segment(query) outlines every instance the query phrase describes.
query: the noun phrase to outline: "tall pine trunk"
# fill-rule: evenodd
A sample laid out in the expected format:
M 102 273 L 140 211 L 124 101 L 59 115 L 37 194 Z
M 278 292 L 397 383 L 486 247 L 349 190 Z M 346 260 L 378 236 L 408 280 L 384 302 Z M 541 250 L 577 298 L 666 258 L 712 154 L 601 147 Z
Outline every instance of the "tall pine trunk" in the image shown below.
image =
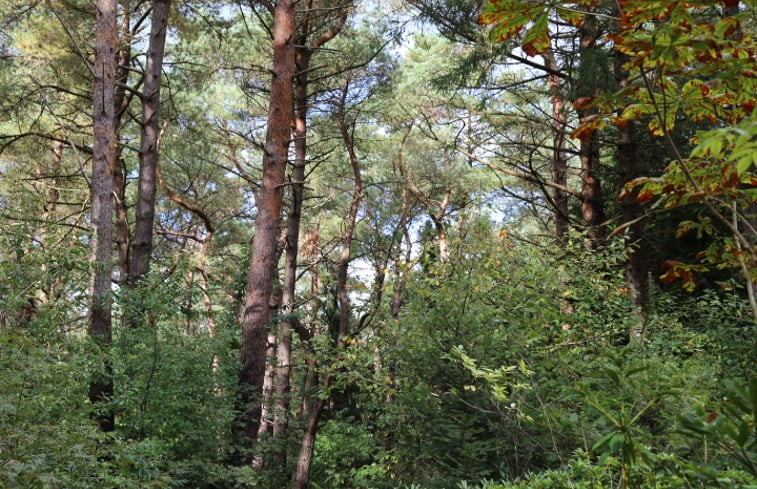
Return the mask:
M 295 104 L 294 129 L 294 141 L 295 155 L 291 181 L 292 194 L 289 214 L 287 219 L 282 300 L 282 314 L 286 319 L 280 323 L 276 353 L 276 361 L 273 436 L 278 438 L 286 430 L 288 419 L 290 388 L 292 325 L 289 318 L 294 312 L 295 287 L 297 276 L 297 265 L 304 185 L 307 148 L 308 71 L 312 54 L 300 39 L 296 52 Z
M 115 216 L 115 238 L 118 254 L 119 284 L 125 285 L 128 279 L 129 257 L 129 234 L 128 214 L 126 202 L 126 185 L 127 171 L 125 163 L 122 157 L 123 146 L 117 143 L 113 177 Z M 121 122 L 130 102 L 131 93 L 127 98 L 127 86 L 129 75 L 129 66 L 131 62 L 131 11 L 125 7 L 121 19 L 120 33 L 121 37 L 121 44 L 117 58 L 117 80 L 114 99 L 115 120 L 116 134 L 120 134 Z
M 554 210 L 554 228 L 555 238 L 558 243 L 563 244 L 567 243 L 567 233 L 569 228 L 568 195 L 564 189 L 567 185 L 568 155 L 566 145 L 566 125 L 565 102 L 560 90 L 560 78 L 555 74 L 559 69 L 554 53 L 551 49 L 542 55 L 546 66 L 551 72 L 547 77 L 552 104 L 552 116 L 551 123 L 553 135 L 553 152 L 550 168 L 552 181 L 555 185 L 552 189 L 551 199 Z
M 601 182 L 597 176 L 600 166 L 600 156 L 598 135 L 596 131 L 592 131 L 587 136 L 581 139 L 579 153 L 581 168 L 582 189 L 581 193 L 582 199 L 581 206 L 584 224 L 587 229 L 589 244 L 591 248 L 600 247 L 604 242 L 606 237 L 602 224 L 604 220 L 604 211 L 601 192 Z M 596 43 L 599 33 L 596 17 L 593 12 L 588 12 L 580 29 L 579 45 L 580 59 L 580 71 L 578 91 L 579 97 L 590 97 L 596 95 L 598 91 L 594 78 L 599 67 L 596 63 L 597 57 L 592 55 L 597 48 Z M 585 109 L 579 109 L 578 114 L 580 122 L 584 122 L 593 114 Z
M 148 274 L 153 246 L 153 229 L 155 214 L 156 176 L 159 154 L 158 142 L 160 127 L 160 100 L 161 82 L 170 0 L 154 0 L 152 10 L 151 30 L 149 40 L 142 98 L 142 113 L 138 191 L 135 231 L 130 258 L 129 275 L 129 284 L 133 287 Z
M 337 343 L 337 352 L 341 352 L 345 347 L 350 328 L 351 316 L 349 295 L 347 285 L 349 264 L 352 258 L 351 251 L 351 246 L 357 221 L 357 216 L 362 196 L 362 179 L 360 166 L 345 113 L 346 105 L 346 98 L 349 91 L 349 80 L 344 85 L 339 104 L 337 117 L 343 142 L 348 153 L 349 159 L 353 174 L 353 181 L 352 198 L 345 224 L 345 228 L 342 237 L 342 252 L 339 262 L 337 273 L 337 292 L 339 307 L 339 329 Z M 301 443 L 292 489 L 304 489 L 308 487 L 318 424 L 327 400 L 321 396 L 312 406 L 308 415 L 308 419 Z M 334 379 L 334 374 L 330 374 L 324 382 L 322 388 L 327 391 Z
M 112 197 L 113 187 L 113 170 L 115 163 L 116 136 L 114 101 L 116 70 L 116 55 L 118 48 L 117 21 L 117 0 L 98 0 L 96 4 L 97 15 L 95 39 L 95 53 L 93 103 L 94 142 L 93 151 L 93 166 L 91 184 L 92 270 L 90 280 L 91 305 L 88 328 L 88 333 L 95 343 L 106 351 L 105 362 L 93 375 L 89 388 L 89 398 L 95 409 L 98 422 L 104 431 L 112 431 L 114 427 L 114 417 L 111 411 L 103 406 L 113 394 L 112 369 L 106 352 L 112 340 L 111 271 L 113 227 L 112 221 L 113 215 Z
M 292 82 L 295 74 L 294 40 L 296 21 L 295 0 L 278 0 L 275 5 L 273 13 L 273 76 L 271 88 L 266 139 L 264 150 L 262 184 L 256 195 L 257 212 L 243 313 L 240 382 L 242 394 L 243 409 L 240 428 L 246 436 L 249 446 L 255 441 L 260 421 L 261 406 L 259 399 L 262 390 L 266 364 L 266 349 L 269 315 L 269 301 L 276 264 L 278 231 L 282 204 L 285 173 L 291 136 L 291 126 L 294 114 Z
M 308 90 L 310 66 L 312 55 L 340 32 L 344 27 L 349 10 L 346 6 L 339 11 L 334 26 L 310 43 L 308 39 L 313 29 L 310 20 L 310 12 L 313 2 L 309 0 L 306 4 L 306 11 L 299 26 L 299 33 L 297 45 L 295 49 L 295 64 L 296 70 L 294 100 L 295 107 L 294 118 L 294 138 L 295 157 L 291 180 L 292 198 L 290 210 L 287 222 L 282 305 L 282 313 L 286 318 L 294 314 L 294 305 L 300 232 L 307 152 L 307 115 L 309 104 Z M 276 357 L 277 361 L 276 386 L 273 433 L 274 437 L 282 435 L 287 426 L 290 401 L 290 389 L 292 321 L 286 320 L 281 323 Z

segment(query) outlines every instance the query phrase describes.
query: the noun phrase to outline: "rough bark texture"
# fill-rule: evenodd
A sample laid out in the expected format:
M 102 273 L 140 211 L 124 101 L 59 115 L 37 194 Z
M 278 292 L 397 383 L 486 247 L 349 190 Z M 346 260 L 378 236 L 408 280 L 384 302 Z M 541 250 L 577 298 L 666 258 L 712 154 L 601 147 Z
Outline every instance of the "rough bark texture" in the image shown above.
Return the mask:
M 278 228 L 282 204 L 283 191 L 293 115 L 293 104 L 292 81 L 295 73 L 294 58 L 294 38 L 296 17 L 294 0 L 282 0 L 275 3 L 273 22 L 273 72 L 263 166 L 262 184 L 257 194 L 257 213 L 243 314 L 240 383 L 244 407 L 242 427 L 250 444 L 254 441 L 259 428 L 261 406 L 258 401 L 262 390 L 266 364 L 266 349 L 269 314 L 269 301 L 277 251 Z
M 554 208 L 554 215 L 555 237 L 558 243 L 566 243 L 569 225 L 568 208 L 568 195 L 564 189 L 567 185 L 568 156 L 566 146 L 566 124 L 565 103 L 560 90 L 560 77 L 550 73 L 547 78 L 552 102 L 552 119 L 551 123 L 553 135 L 553 154 L 550 168 L 552 181 L 555 185 L 552 189 L 552 204 Z M 555 74 L 559 69 L 553 52 L 550 50 L 543 54 L 545 66 Z
M 96 6 L 97 11 L 95 63 L 94 67 L 95 77 L 93 95 L 93 117 L 94 129 L 93 170 L 91 182 L 92 272 L 90 283 L 91 304 L 88 333 L 93 340 L 104 349 L 111 343 L 112 327 L 111 300 L 112 216 L 113 167 L 115 163 L 115 125 L 114 96 L 116 69 L 116 54 L 118 47 L 117 24 L 117 0 L 98 0 Z M 98 407 L 113 395 L 113 386 L 110 366 L 107 361 L 102 370 L 94 372 L 89 389 L 89 398 L 97 412 L 96 416 L 103 431 L 112 431 L 114 427 L 114 416 L 109 410 Z
M 129 256 L 129 228 L 126 201 L 126 181 L 127 171 L 125 162 L 121 157 L 123 146 L 117 144 L 116 151 L 116 163 L 113 174 L 115 218 L 115 238 L 118 254 L 119 284 L 126 284 L 128 278 Z M 127 87 L 131 57 L 131 39 L 130 12 L 127 7 L 122 14 L 120 33 L 122 40 L 118 55 L 117 80 L 114 99 L 115 120 L 116 134 L 120 132 L 122 117 L 130 102 L 131 93 L 127 98 Z
M 130 259 L 129 274 L 129 285 L 134 286 L 148 273 L 153 247 L 153 229 L 155 213 L 156 177 L 156 170 L 158 162 L 158 142 L 160 127 L 160 100 L 161 82 L 170 0 L 157 0 L 153 1 L 151 28 L 144 78 L 144 90 L 142 96 L 142 111 L 141 138 L 139 158 L 140 162 L 135 230 Z
M 295 156 L 291 182 L 291 203 L 287 221 L 282 302 L 282 313 L 285 318 L 294 313 L 294 304 L 302 204 L 304 195 L 304 187 L 307 144 L 308 73 L 312 52 L 304 44 L 305 39 L 300 39 L 296 52 L 296 63 L 297 75 L 295 79 L 295 99 L 294 138 Z M 290 385 L 292 328 L 291 320 L 285 320 L 280 323 L 276 353 L 275 392 L 273 434 L 277 438 L 286 430 L 288 420 Z
M 349 9 L 344 7 L 339 13 L 334 26 L 310 43 L 308 39 L 313 29 L 310 20 L 310 11 L 314 3 L 310 0 L 305 3 L 306 10 L 300 23 L 298 40 L 295 50 L 295 65 L 296 69 L 295 86 L 294 144 L 295 155 L 291 181 L 292 197 L 286 232 L 284 275 L 282 302 L 282 314 L 287 318 L 294 313 L 295 288 L 297 276 L 297 265 L 305 175 L 307 150 L 307 116 L 309 100 L 308 90 L 311 56 L 325 44 L 336 36 L 343 29 Z M 274 437 L 281 436 L 287 427 L 290 402 L 290 388 L 292 325 L 292 320 L 285 320 L 280 324 L 280 328 L 276 354 L 276 384 L 273 433 Z
M 642 208 L 637 202 L 634 195 L 629 195 L 621 202 L 624 223 L 634 222 L 628 228 L 626 243 L 628 254 L 626 265 L 626 282 L 630 301 L 634 307 L 637 320 L 631 329 L 630 336 L 632 340 L 643 341 L 646 312 L 648 301 L 648 274 L 646 260 L 646 248 L 643 230 L 643 223 L 637 219 L 642 215 Z M 639 176 L 636 161 L 636 147 L 634 135 L 634 125 L 632 121 L 618 127 L 617 153 L 619 170 L 622 185 Z M 614 62 L 615 77 L 621 89 L 627 86 L 629 73 L 622 65 L 628 60 L 628 56 L 616 51 Z
M 605 231 L 601 226 L 604 221 L 604 212 L 601 191 L 601 183 L 597 176 L 600 165 L 599 143 L 596 131 L 592 131 L 590 135 L 581 140 L 579 151 L 581 166 L 582 190 L 582 202 L 581 206 L 584 223 L 587 229 L 590 247 L 594 248 L 602 245 L 606 237 Z M 596 48 L 595 44 L 599 34 L 596 18 L 592 13 L 588 13 L 585 17 L 580 30 L 580 46 L 582 69 L 586 73 L 596 68 L 588 65 L 590 57 L 587 52 Z M 596 87 L 584 86 L 578 86 L 579 96 L 592 96 L 596 94 Z M 583 122 L 592 114 L 586 110 L 578 110 L 579 121 Z M 587 83 L 587 77 L 585 73 L 580 83 Z

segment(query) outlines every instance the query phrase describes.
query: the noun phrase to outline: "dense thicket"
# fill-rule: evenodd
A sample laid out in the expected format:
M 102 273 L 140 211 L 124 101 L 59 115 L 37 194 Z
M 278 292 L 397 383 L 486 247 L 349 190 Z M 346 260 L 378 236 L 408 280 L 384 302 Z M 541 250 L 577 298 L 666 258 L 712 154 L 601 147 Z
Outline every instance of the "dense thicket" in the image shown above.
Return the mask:
M 631 488 L 754 487 L 757 483 L 757 298 L 757 197 L 757 71 L 754 2 L 573 1 L 569 2 L 418 0 L 391 3 L 335 0 L 183 1 L 108 0 L 47 2 L 7 0 L 0 10 L 0 488 L 526 488 Z

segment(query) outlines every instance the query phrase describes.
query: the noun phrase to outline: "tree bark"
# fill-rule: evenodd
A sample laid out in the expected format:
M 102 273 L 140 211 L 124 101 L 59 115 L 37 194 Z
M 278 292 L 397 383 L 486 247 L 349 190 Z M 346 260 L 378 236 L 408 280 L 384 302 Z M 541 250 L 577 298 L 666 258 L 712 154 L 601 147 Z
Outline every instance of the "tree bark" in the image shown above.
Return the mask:
M 554 184 L 552 188 L 552 198 L 554 209 L 554 219 L 555 239 L 560 244 L 565 244 L 567 240 L 567 234 L 569 226 L 568 201 L 568 194 L 563 190 L 567 185 L 568 156 L 566 146 L 566 124 L 565 103 L 560 91 L 560 77 L 550 73 L 547 78 L 552 102 L 552 119 L 551 123 L 553 135 L 553 152 L 551 164 L 551 177 Z M 543 54 L 545 66 L 554 73 L 560 71 L 553 53 L 551 49 Z
M 129 259 L 129 232 L 128 215 L 126 203 L 126 183 L 127 171 L 125 161 L 121 158 L 123 146 L 117 143 L 116 150 L 116 163 L 113 174 L 115 218 L 115 238 L 118 254 L 119 284 L 126 285 L 128 279 Z M 129 66 L 131 62 L 131 41 L 130 10 L 125 8 L 122 16 L 120 29 L 121 39 L 121 44 L 118 55 L 117 77 L 114 101 L 116 135 L 120 133 L 122 116 L 125 112 L 130 102 L 130 97 L 127 98 L 127 87 L 129 72 Z
M 297 74 L 295 78 L 295 92 L 294 141 L 295 155 L 291 181 L 292 194 L 289 214 L 287 219 L 282 300 L 282 314 L 286 318 L 294 313 L 294 304 L 300 229 L 304 187 L 307 146 L 308 73 L 312 52 L 303 43 L 307 40 L 301 38 L 296 49 L 295 59 Z M 292 327 L 291 319 L 286 319 L 280 323 L 276 355 L 276 381 L 274 407 L 273 437 L 278 437 L 286 430 L 288 419 L 290 388 Z
M 628 227 L 625 243 L 628 255 L 626 263 L 626 284 L 630 301 L 633 307 L 636 320 L 630 331 L 630 340 L 643 343 L 645 332 L 645 322 L 648 303 L 648 273 L 646 261 L 646 248 L 643 230 L 643 223 L 639 219 L 642 214 L 642 209 L 636 200 L 635 195 L 627 195 L 621 202 L 624 223 L 632 223 Z M 636 151 L 634 123 L 630 120 L 618 127 L 617 153 L 620 176 L 622 185 L 639 176 L 636 161 Z M 623 66 L 628 59 L 626 54 L 615 51 L 614 68 L 616 80 L 620 89 L 625 88 L 629 82 L 629 73 Z
M 139 157 L 140 163 L 134 237 L 131 253 L 129 271 L 129 285 L 133 287 L 148 274 L 153 246 L 153 229 L 155 213 L 156 176 L 159 154 L 158 142 L 160 129 L 160 97 L 162 73 L 170 0 L 154 0 L 152 10 L 152 19 L 144 78 L 142 101 L 141 141 Z
M 97 13 L 93 100 L 94 143 L 93 150 L 93 169 L 91 182 L 92 268 L 90 283 L 91 306 L 88 328 L 88 334 L 98 346 L 105 350 L 109 347 L 112 337 L 111 286 L 112 237 L 113 233 L 112 216 L 113 168 L 115 164 L 116 135 L 114 101 L 116 69 L 116 54 L 118 47 L 117 22 L 117 0 L 98 0 L 96 6 Z M 114 417 L 111 411 L 102 406 L 113 394 L 112 370 L 106 354 L 106 360 L 103 367 L 94 373 L 89 388 L 89 398 L 96 411 L 96 417 L 103 431 L 112 431 L 114 427 Z
M 254 443 L 260 422 L 261 405 L 258 401 L 262 390 L 266 364 L 266 349 L 269 314 L 269 300 L 276 263 L 278 231 L 289 146 L 291 139 L 291 125 L 294 111 L 293 104 L 292 81 L 295 74 L 294 55 L 294 38 L 296 21 L 295 0 L 280 0 L 275 3 L 273 21 L 273 76 L 271 88 L 266 139 L 264 151 L 262 184 L 257 195 L 257 211 L 243 315 L 240 381 L 244 406 L 241 421 L 249 445 Z
M 597 176 L 600 165 L 599 143 L 596 131 L 592 131 L 590 135 L 582 139 L 580 143 L 579 154 L 581 165 L 582 191 L 581 190 L 582 200 L 581 206 L 584 223 L 587 229 L 590 248 L 596 248 L 604 244 L 606 234 L 602 226 L 604 219 L 604 212 L 601 191 L 601 183 Z M 593 13 L 589 11 L 585 16 L 581 27 L 579 40 L 582 65 L 581 69 L 588 71 L 597 68 L 589 65 L 587 53 L 596 48 L 596 41 L 599 34 L 596 18 Z M 578 86 L 579 96 L 595 96 L 597 91 L 596 87 Z M 591 114 L 586 108 L 577 111 L 581 123 L 585 122 Z M 583 76 L 581 81 L 585 84 L 587 77 Z
M 298 41 L 295 50 L 295 63 L 296 71 L 295 84 L 294 141 L 295 155 L 291 181 L 292 199 L 287 223 L 282 304 L 282 314 L 286 319 L 294 313 L 295 288 L 297 276 L 297 264 L 303 200 L 307 150 L 307 116 L 309 101 L 308 87 L 311 57 L 315 52 L 341 32 L 345 24 L 348 13 L 347 6 L 339 11 L 336 21 L 330 29 L 311 42 L 307 41 L 312 32 L 310 17 L 313 1 L 308 0 L 299 29 Z M 288 319 L 281 322 L 276 355 L 276 393 L 275 397 L 273 435 L 277 437 L 283 434 L 287 426 L 290 401 L 290 389 L 292 321 Z
M 337 293 L 339 304 L 339 331 L 337 341 L 337 351 L 342 350 L 345 346 L 350 327 L 350 301 L 347 287 L 348 269 L 351 258 L 351 245 L 357 221 L 357 216 L 362 196 L 362 180 L 360 166 L 345 114 L 346 104 L 346 99 L 349 89 L 349 80 L 344 85 L 339 104 L 337 115 L 341 136 L 348 154 L 353 173 L 353 181 L 352 198 L 345 224 L 345 229 L 342 235 L 342 251 L 337 272 Z M 321 396 L 313 405 L 308 415 L 308 422 L 301 442 L 292 489 L 304 489 L 308 487 L 317 430 L 320 417 L 327 401 Z M 333 373 L 324 380 L 323 388 L 328 390 L 334 379 Z
M 318 424 L 322 413 L 326 403 L 326 399 L 318 399 L 310 411 L 307 423 L 301 444 L 300 452 L 298 457 L 292 489 L 306 489 L 309 485 L 310 470 L 312 465 L 312 461 Z

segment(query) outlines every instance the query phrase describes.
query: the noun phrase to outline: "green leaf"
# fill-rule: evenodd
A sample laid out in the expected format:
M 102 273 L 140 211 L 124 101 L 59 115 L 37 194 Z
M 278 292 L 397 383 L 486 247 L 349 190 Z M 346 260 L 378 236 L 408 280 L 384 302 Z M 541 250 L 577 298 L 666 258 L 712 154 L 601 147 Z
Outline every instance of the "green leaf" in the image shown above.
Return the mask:
M 551 47 L 551 43 L 549 35 L 548 22 L 548 15 L 545 12 L 534 21 L 534 23 L 525 34 L 522 48 L 527 55 L 532 56 L 545 52 Z
M 608 433 L 603 436 L 592 446 L 591 450 L 597 452 L 604 449 L 604 447 L 608 445 L 613 438 L 619 432 L 614 431 L 609 433 Z

